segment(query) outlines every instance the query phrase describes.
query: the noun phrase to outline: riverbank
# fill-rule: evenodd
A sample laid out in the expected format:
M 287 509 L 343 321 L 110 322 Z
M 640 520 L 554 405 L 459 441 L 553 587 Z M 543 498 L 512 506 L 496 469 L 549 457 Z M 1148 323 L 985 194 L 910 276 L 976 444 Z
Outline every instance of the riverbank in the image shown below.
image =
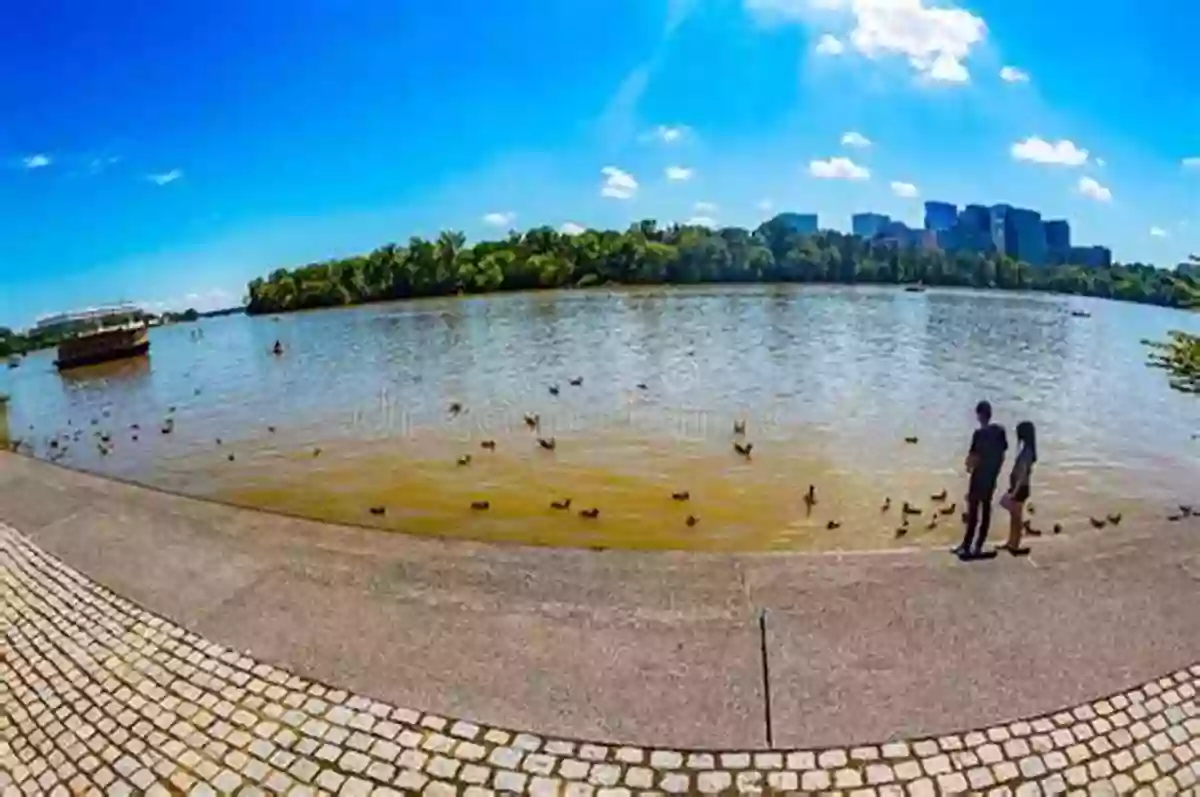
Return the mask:
M 1180 524 L 1143 524 L 1085 537 L 1037 541 L 1031 557 L 962 565 L 942 552 L 823 555 L 731 555 L 571 551 L 424 540 L 239 510 L 125 485 L 7 454 L 0 456 L 0 519 L 112 590 L 234 649 L 397 705 L 550 736 L 679 748 L 765 748 L 766 691 L 770 692 L 773 746 L 856 744 L 951 733 L 1036 716 L 1133 687 L 1200 660 L 1200 616 L 1190 610 L 1200 592 L 1200 537 Z M 762 650 L 770 663 L 764 690 Z
M 249 283 L 247 313 L 278 313 L 308 308 L 353 305 L 392 299 L 616 284 L 805 283 L 924 285 L 1046 291 L 1175 307 L 1200 307 L 1200 285 L 1192 268 L 1169 270 L 1138 263 L 1095 268 L 1075 265 L 1033 266 L 995 253 L 949 252 L 870 241 L 832 231 L 799 235 L 779 216 L 753 230 L 674 225 L 661 229 L 654 220 L 644 220 L 623 231 L 593 229 L 567 235 L 546 227 L 512 233 L 505 241 L 485 241 L 469 246 L 461 232 L 444 231 L 435 242 L 413 237 L 406 248 L 390 243 L 367 254 L 276 271 Z

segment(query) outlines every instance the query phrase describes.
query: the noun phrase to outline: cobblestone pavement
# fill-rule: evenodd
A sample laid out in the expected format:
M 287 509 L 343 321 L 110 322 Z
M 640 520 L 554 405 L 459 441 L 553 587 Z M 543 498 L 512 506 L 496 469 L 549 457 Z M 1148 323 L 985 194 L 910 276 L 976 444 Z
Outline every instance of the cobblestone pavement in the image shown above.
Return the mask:
M 1200 765 L 1200 665 L 1069 711 L 955 735 L 838 749 L 759 751 L 682 751 L 579 742 L 489 727 L 385 704 L 300 677 L 199 637 L 102 588 L 47 554 L 13 529 L 0 523 L 0 795 L 312 795 L 480 795 L 506 793 L 565 795 L 815 793 L 856 795 L 1016 794 L 1196 794 Z

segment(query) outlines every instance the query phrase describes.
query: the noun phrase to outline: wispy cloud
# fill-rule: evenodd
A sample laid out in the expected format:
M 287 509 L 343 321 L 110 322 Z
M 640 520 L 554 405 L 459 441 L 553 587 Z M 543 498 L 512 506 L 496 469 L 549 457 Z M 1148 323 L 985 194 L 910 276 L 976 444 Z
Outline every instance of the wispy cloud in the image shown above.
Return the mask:
M 30 170 L 48 167 L 52 162 L 51 157 L 43 153 L 36 153 L 23 158 L 22 163 L 24 168 Z
M 690 168 L 679 166 L 670 166 L 665 169 L 665 175 L 669 180 L 676 181 L 688 181 L 694 174 L 694 170 Z
M 1109 202 L 1112 198 L 1112 193 L 1110 189 L 1102 185 L 1093 178 L 1084 176 L 1080 178 L 1077 184 L 1077 191 L 1084 197 L 1100 202 Z
M 808 169 L 810 176 L 821 179 L 836 179 L 856 181 L 862 181 L 870 179 L 870 171 L 845 157 L 833 157 L 826 160 L 814 160 L 810 162 Z
M 632 175 L 614 166 L 607 166 L 601 169 L 601 174 L 605 178 L 600 192 L 603 197 L 624 200 L 631 199 L 636 193 L 638 189 L 638 183 Z
M 1151 226 L 1149 230 L 1149 234 L 1153 237 L 1157 237 L 1164 238 L 1169 236 L 1168 232 L 1164 229 L 1160 227 L 1156 226 Z
M 491 226 L 501 228 L 507 228 L 512 224 L 516 217 L 515 212 L 509 211 L 503 212 L 492 212 L 488 213 L 483 216 L 483 222 Z
M 845 46 L 840 39 L 830 34 L 823 34 L 819 39 L 814 49 L 816 53 L 820 55 L 833 56 L 842 55 L 845 51 Z
M 851 131 L 844 134 L 841 138 L 841 145 L 856 148 L 869 148 L 873 143 L 859 132 Z
M 685 125 L 658 125 L 653 129 L 641 135 L 642 141 L 657 141 L 666 144 L 674 144 L 680 142 L 691 134 L 691 128 Z
M 717 224 L 714 218 L 707 216 L 695 216 L 687 220 L 686 224 L 693 226 L 701 226 L 711 228 L 715 228 Z
M 88 173 L 93 175 L 98 174 L 106 170 L 110 167 L 120 162 L 121 158 L 118 156 L 107 156 L 103 157 L 95 157 L 90 160 L 88 164 Z
M 999 75 L 1003 81 L 1011 83 L 1025 83 L 1029 82 L 1030 78 L 1029 74 L 1025 71 L 1013 66 L 1005 66 L 1000 69 Z
M 147 175 L 147 179 L 159 186 L 164 186 L 179 180 L 183 177 L 183 171 L 179 169 L 173 169 L 166 172 Z
M 1087 162 L 1090 153 L 1085 149 L 1081 149 L 1070 140 L 1063 139 L 1052 143 L 1035 135 L 1024 140 L 1014 143 L 1009 151 L 1015 160 L 1051 165 L 1062 165 L 1072 167 L 1081 166 Z
M 890 185 L 892 192 L 897 196 L 903 198 L 915 198 L 919 196 L 918 188 L 914 184 L 900 181 L 893 181 Z

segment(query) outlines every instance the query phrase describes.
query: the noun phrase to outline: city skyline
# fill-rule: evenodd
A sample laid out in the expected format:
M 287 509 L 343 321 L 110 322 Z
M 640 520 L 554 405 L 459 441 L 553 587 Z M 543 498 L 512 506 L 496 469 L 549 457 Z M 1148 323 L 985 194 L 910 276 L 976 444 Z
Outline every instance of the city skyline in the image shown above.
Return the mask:
M 346 5 L 302 4 L 283 16 L 274 4 L 158 5 L 128 19 L 88 4 L 15 7 L 9 23 L 19 33 L 0 56 L 7 79 L 0 90 L 0 325 L 23 326 L 39 314 L 126 297 L 155 307 L 216 306 L 238 300 L 248 279 L 285 267 L 458 228 L 474 241 L 541 224 L 622 229 L 640 218 L 753 227 L 779 209 L 812 207 L 831 220 L 870 208 L 920 227 L 920 201 L 936 197 L 996 197 L 1070 222 L 1079 240 L 1103 240 L 1124 260 L 1171 266 L 1200 247 L 1200 146 L 1191 132 L 1200 122 L 1188 52 L 1190 23 L 1200 12 L 1183 6 L 1164 18 L 1069 0 L 1048 9 L 1028 1 L 882 0 L 583 0 L 568 7 L 534 0 L 470 9 L 446 27 L 443 8 L 369 0 Z M 1078 13 L 1087 17 L 1090 35 L 1065 41 L 1060 33 Z M 1120 57 L 1096 59 L 1092 41 L 1121 39 Z M 590 57 L 582 59 L 577 32 L 586 27 Z

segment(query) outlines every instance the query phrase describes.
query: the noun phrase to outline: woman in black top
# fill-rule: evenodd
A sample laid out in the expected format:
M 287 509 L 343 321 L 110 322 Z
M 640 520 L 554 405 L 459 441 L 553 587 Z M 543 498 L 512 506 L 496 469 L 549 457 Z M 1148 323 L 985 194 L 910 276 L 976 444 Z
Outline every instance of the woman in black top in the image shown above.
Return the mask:
M 1030 495 L 1032 469 L 1037 460 L 1036 439 L 1035 426 L 1027 420 L 1019 423 L 1016 428 L 1016 435 L 1020 448 L 1011 470 L 1009 490 L 1002 504 L 1006 506 L 1010 514 L 1010 525 L 1009 538 L 1003 548 L 1015 556 L 1027 554 L 1030 549 L 1020 547 L 1024 523 L 1023 516 L 1024 506 Z

